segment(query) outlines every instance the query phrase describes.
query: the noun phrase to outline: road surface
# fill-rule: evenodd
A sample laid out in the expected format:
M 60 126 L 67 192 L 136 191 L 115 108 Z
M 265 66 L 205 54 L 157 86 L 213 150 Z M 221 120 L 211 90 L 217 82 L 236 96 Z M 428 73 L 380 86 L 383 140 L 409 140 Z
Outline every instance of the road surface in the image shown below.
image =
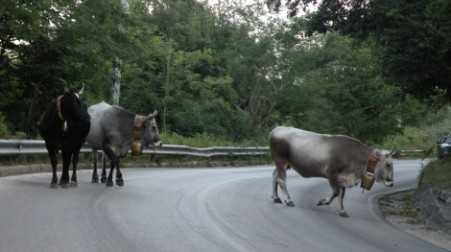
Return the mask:
M 337 215 L 338 203 L 319 207 L 315 205 L 318 200 L 331 194 L 326 179 L 304 179 L 290 170 L 288 180 L 288 186 L 296 206 L 292 208 L 279 204 L 275 204 L 270 200 L 272 167 L 268 166 L 236 168 L 160 169 L 124 169 L 125 187 L 106 188 L 103 184 L 90 184 L 90 171 L 81 171 L 79 175 L 80 184 L 78 188 L 54 189 L 49 188 L 50 174 L 42 173 L 0 178 L 0 252 L 51 251 L 235 251 L 338 251 L 348 252 L 397 251 L 419 252 L 443 250 L 399 230 L 384 221 L 379 215 L 373 199 L 377 194 L 414 185 L 419 169 L 419 161 L 395 161 L 395 188 L 386 188 L 382 185 L 376 185 L 371 192 L 362 193 L 358 187 L 346 191 L 345 206 L 351 218 L 342 218 Z

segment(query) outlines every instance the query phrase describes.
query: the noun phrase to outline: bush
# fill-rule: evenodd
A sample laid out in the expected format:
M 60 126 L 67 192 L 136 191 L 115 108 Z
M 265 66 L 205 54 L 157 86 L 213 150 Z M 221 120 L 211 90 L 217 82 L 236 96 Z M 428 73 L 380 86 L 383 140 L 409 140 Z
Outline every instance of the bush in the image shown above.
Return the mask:
M 384 149 L 410 150 L 420 149 L 423 150 L 427 150 L 435 145 L 435 140 L 428 135 L 424 130 L 418 128 L 406 127 L 401 134 L 393 136 L 387 137 L 384 141 L 381 147 Z
M 419 186 L 426 185 L 431 185 L 435 187 L 443 188 L 447 189 L 451 189 L 451 158 L 444 158 L 446 159 L 437 160 L 430 162 L 423 170 L 420 177 Z
M 8 136 L 6 135 L 9 135 L 9 131 L 7 125 L 5 121 L 5 119 L 2 113 L 0 113 L 0 138 L 4 138 Z
M 209 135 L 204 133 L 205 134 L 197 134 L 191 137 L 185 137 L 173 132 L 161 132 L 161 137 L 163 144 L 175 144 L 186 145 L 196 147 L 222 146 L 267 146 L 267 137 L 256 138 L 238 142 L 232 141 L 223 137 Z

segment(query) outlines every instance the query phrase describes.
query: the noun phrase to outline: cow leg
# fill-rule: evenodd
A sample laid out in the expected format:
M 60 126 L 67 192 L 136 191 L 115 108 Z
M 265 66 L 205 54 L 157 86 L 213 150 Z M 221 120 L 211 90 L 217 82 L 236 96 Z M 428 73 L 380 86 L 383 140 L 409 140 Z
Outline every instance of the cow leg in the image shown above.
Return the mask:
M 92 149 L 94 150 L 92 150 L 93 166 L 92 178 L 91 182 L 94 183 L 98 183 L 99 181 L 97 170 L 97 161 L 98 155 L 97 150 Z
M 62 174 L 60 180 L 60 186 L 64 188 L 67 188 L 69 183 L 69 168 L 71 160 L 72 152 L 71 154 L 70 148 L 67 143 L 63 143 L 62 149 L 63 165 L 62 170 Z
M 331 196 L 332 197 L 321 199 L 317 204 L 317 206 L 328 205 L 338 196 L 340 191 L 339 187 L 333 187 L 333 192 Z
M 282 202 L 278 195 L 278 186 L 277 179 L 278 175 L 277 168 L 273 170 L 273 179 L 272 183 L 273 189 L 272 187 L 273 191 L 272 198 L 274 203 L 282 203 Z
M 106 161 L 105 152 L 102 152 L 102 166 L 103 164 L 102 168 L 101 179 L 101 183 L 106 183 L 107 178 L 106 171 Z M 112 162 L 111 160 L 110 162 Z
M 79 155 L 82 143 L 79 144 L 79 145 L 75 147 L 72 152 L 73 154 L 72 160 L 73 168 L 71 180 L 71 186 L 78 186 L 77 169 L 79 159 Z
M 106 146 L 104 149 L 105 154 L 108 156 L 111 162 L 111 166 L 109 175 L 108 176 L 106 181 L 106 185 L 107 187 L 111 187 L 114 185 L 113 182 L 113 178 L 114 168 L 117 167 L 117 162 L 119 158 L 118 158 L 114 152 L 110 147 Z
M 285 202 L 287 206 L 293 207 L 294 205 L 294 203 L 291 198 L 288 191 L 286 184 L 286 169 L 287 165 L 285 162 L 281 161 L 276 161 L 277 177 L 276 181 L 277 183 L 280 187 L 282 191 L 286 198 Z
M 108 187 L 112 187 L 114 185 L 113 182 L 113 173 L 115 165 L 115 161 L 111 161 L 110 166 L 110 172 L 106 180 L 106 186 Z
M 342 217 L 349 217 L 349 216 L 345 210 L 344 209 L 343 202 L 345 194 L 345 189 L 346 188 L 342 187 L 341 186 L 340 191 L 339 204 L 340 208 L 339 215 Z
M 116 174 L 116 184 L 119 186 L 124 186 L 124 183 L 121 171 L 120 170 L 120 158 L 117 159 Z
M 51 188 L 56 188 L 57 186 L 58 181 L 57 174 L 57 162 L 58 156 L 57 158 L 58 150 L 56 147 L 56 144 L 51 144 L 46 142 L 46 146 L 48 151 L 48 153 L 52 168 L 52 177 L 50 185 Z

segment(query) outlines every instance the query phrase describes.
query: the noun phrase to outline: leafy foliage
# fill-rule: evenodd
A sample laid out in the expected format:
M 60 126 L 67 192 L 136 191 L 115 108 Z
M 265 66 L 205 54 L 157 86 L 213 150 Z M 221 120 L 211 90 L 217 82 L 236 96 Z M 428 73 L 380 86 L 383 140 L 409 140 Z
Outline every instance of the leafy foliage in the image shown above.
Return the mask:
M 323 33 L 330 31 L 337 31 L 341 34 L 348 35 L 363 41 L 369 38 L 373 39 L 377 42 L 379 58 L 384 66 L 384 75 L 391 82 L 398 85 L 404 92 L 413 94 L 429 101 L 437 95 L 445 93 L 449 102 L 451 98 L 451 2 L 446 0 L 432 0 L 418 1 L 398 0 L 390 1 L 334 0 L 324 0 L 319 3 L 315 0 L 287 0 L 286 2 L 294 14 L 299 7 L 305 8 L 310 4 L 317 4 L 317 9 L 308 16 L 308 26 L 307 33 L 311 34 L 316 31 Z M 280 5 L 281 0 L 268 0 L 275 6 Z
M 0 137 L 4 138 L 4 137 L 8 135 L 9 131 L 8 132 L 8 128 L 6 124 L 4 116 L 0 113 Z
M 291 74 L 295 84 L 286 91 L 280 99 L 285 100 L 279 110 L 298 111 L 298 113 L 290 116 L 289 120 L 296 126 L 316 131 L 346 134 L 369 141 L 375 141 L 380 142 L 387 134 L 395 134 L 400 130 L 398 123 L 401 117 L 401 107 L 398 97 L 399 89 L 384 82 L 380 75 L 381 71 L 369 47 L 354 45 L 352 39 L 332 34 L 316 37 L 316 40 L 320 40 L 314 47 L 298 49 L 291 52 L 290 56 L 294 60 Z
M 451 188 L 451 169 L 449 169 L 451 162 L 451 158 L 444 158 L 446 159 L 436 160 L 431 162 L 423 169 L 421 179 L 419 182 L 419 186 L 431 185 L 438 188 L 449 189 Z
M 356 43 L 355 39 L 332 33 L 324 35 L 316 34 L 307 38 L 298 35 L 309 31 L 314 19 L 302 19 L 290 25 L 278 19 L 262 20 L 265 10 L 257 5 L 248 6 L 224 5 L 214 8 L 194 0 L 129 0 L 130 8 L 125 13 L 120 0 L 51 0 L 22 1 L 7 0 L 0 8 L 0 109 L 11 132 L 25 131 L 28 136 L 36 136 L 36 124 L 46 105 L 66 87 L 85 84 L 87 102 L 91 104 L 110 99 L 111 71 L 113 61 L 120 58 L 122 76 L 121 105 L 135 113 L 149 113 L 157 108 L 164 136 L 170 139 L 191 137 L 205 139 L 215 143 L 215 139 L 242 143 L 247 141 L 265 143 L 269 129 L 278 124 L 289 124 L 318 132 L 350 134 L 366 141 L 380 142 L 386 135 L 398 133 L 403 126 L 416 123 L 426 108 L 414 98 L 404 95 L 405 88 L 390 85 L 391 79 L 383 78 L 389 64 L 382 65 L 375 51 L 387 56 L 389 51 L 380 50 L 379 44 L 370 42 Z

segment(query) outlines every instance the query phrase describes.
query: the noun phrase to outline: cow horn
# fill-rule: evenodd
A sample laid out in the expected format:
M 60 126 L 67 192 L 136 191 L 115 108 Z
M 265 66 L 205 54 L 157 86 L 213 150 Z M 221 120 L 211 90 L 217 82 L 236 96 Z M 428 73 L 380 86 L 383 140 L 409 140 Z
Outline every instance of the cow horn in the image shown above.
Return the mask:
M 158 111 L 156 109 L 154 112 L 148 115 L 146 119 L 149 119 L 157 116 L 158 115 Z
M 78 93 L 80 95 L 82 95 L 84 91 L 85 87 L 85 85 L 83 82 L 82 87 Z

